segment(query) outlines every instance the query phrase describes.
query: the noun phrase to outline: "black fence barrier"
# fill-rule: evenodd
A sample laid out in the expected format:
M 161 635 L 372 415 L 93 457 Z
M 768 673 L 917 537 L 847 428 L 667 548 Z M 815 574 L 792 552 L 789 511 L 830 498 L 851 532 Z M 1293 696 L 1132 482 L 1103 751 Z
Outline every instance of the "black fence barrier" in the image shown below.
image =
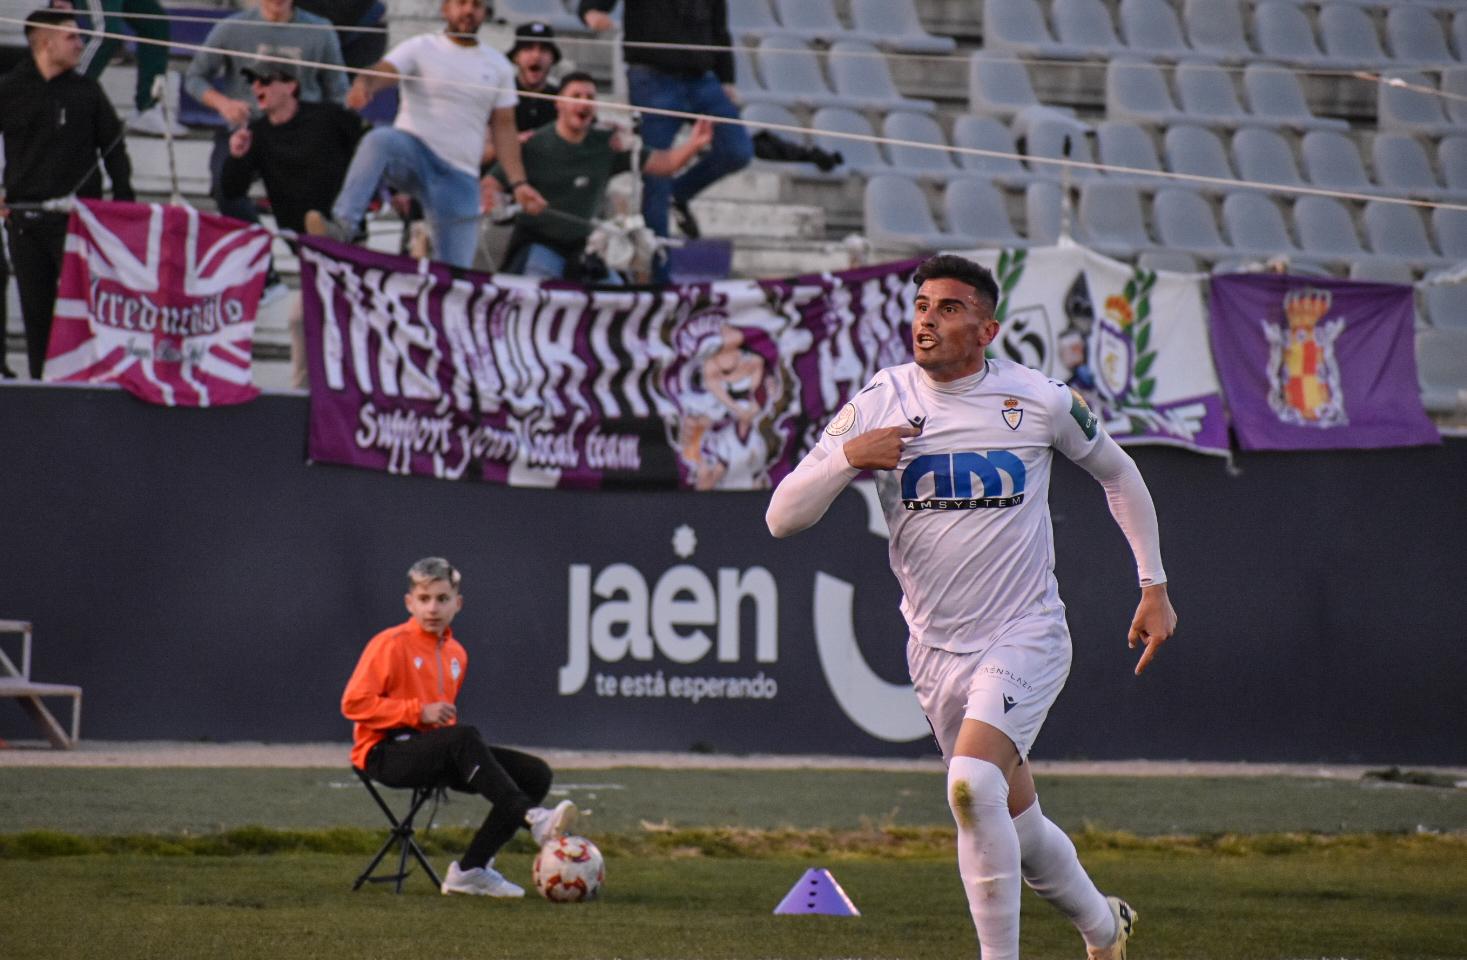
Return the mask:
M 404 571 L 415 558 L 440 553 L 464 569 L 466 606 L 454 627 L 471 658 L 459 712 L 500 743 L 587 748 L 904 755 L 936 752 L 905 685 L 905 636 L 885 547 L 860 492 L 845 493 L 819 526 L 787 541 L 773 541 L 762 522 L 768 495 L 541 491 L 401 477 L 305 463 L 306 400 L 274 395 L 228 410 L 150 408 L 115 390 L 0 387 L 0 618 L 30 619 L 37 626 L 33 677 L 85 686 L 84 738 L 345 742 L 351 730 L 337 710 L 342 687 L 363 645 L 374 632 L 403 620 Z M 1074 638 L 1073 672 L 1035 748 L 1035 757 L 1462 763 L 1467 757 L 1467 712 L 1460 706 L 1467 665 L 1467 581 L 1461 560 L 1467 539 L 1467 441 L 1430 449 L 1244 456 L 1231 477 L 1221 461 L 1167 449 L 1133 449 L 1157 500 L 1180 633 L 1139 680 L 1124 638 L 1137 597 L 1132 560 L 1097 485 L 1073 464 L 1057 463 L 1052 493 L 1058 572 Z M 0 738 L 34 737 L 20 709 L 0 706 Z

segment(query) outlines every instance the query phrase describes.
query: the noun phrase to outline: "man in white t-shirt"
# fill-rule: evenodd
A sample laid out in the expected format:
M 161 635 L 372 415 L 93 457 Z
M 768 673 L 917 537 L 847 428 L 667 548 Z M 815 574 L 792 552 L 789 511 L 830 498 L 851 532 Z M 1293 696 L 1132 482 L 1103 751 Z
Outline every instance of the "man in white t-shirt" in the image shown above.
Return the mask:
M 424 34 L 399 44 L 371 69 L 391 76 L 359 75 L 347 95 L 347 106 L 361 111 L 377 92 L 402 80 L 401 100 L 394 127 L 371 130 L 359 145 L 329 219 L 315 210 L 306 215 L 306 232 L 349 241 L 358 235 L 365 212 L 381 180 L 419 200 L 426 214 L 438 259 L 461 268 L 471 266 L 477 244 L 480 209 L 480 167 L 487 123 L 499 161 L 509 177 L 515 201 L 530 214 L 542 212 L 546 201 L 526 180 L 515 121 L 515 69 L 501 53 L 479 43 L 475 35 L 486 18 L 486 0 L 443 0 L 444 34 Z
M 1066 833 L 1042 815 L 1026 756 L 1069 671 L 1072 647 L 1055 578 L 1048 489 L 1054 449 L 1095 475 L 1135 556 L 1142 593 L 1127 639 L 1146 644 L 1135 671 L 1140 674 L 1175 629 L 1176 617 L 1167 596 L 1154 503 L 1134 462 L 1103 430 L 1079 394 L 1027 367 L 984 356 L 997 331 L 998 288 L 988 270 L 959 256 L 938 256 L 919 266 L 912 337 L 915 362 L 883 369 L 828 425 L 818 445 L 775 490 L 766 518 L 774 536 L 786 537 L 816 523 L 843 488 L 863 470 L 873 470 L 890 533 L 890 563 L 903 591 L 901 609 L 909 627 L 908 662 L 914 688 L 948 766 L 948 799 L 957 824 L 958 864 L 984 960 L 1018 958 L 1020 878 L 1069 917 L 1085 939 L 1090 958 L 1122 960 L 1136 915 L 1127 903 L 1101 894 L 1085 872 Z

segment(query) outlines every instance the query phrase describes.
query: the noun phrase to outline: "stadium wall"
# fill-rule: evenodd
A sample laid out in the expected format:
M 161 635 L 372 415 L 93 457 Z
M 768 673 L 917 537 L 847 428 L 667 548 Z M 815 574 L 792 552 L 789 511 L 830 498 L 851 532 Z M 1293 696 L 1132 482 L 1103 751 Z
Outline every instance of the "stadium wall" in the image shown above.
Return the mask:
M 349 739 L 337 702 L 360 648 L 374 632 L 403 619 L 403 571 L 420 555 L 445 554 L 465 570 L 466 607 L 455 627 L 472 659 L 460 712 L 499 742 L 559 747 L 915 755 L 934 752 L 903 694 L 904 637 L 885 549 L 859 492 L 845 493 L 818 527 L 787 541 L 771 540 L 762 522 L 767 495 L 525 491 L 305 464 L 306 400 L 277 394 L 228 410 L 151 408 L 116 390 L 0 387 L 0 616 L 36 623 L 35 679 L 85 686 L 84 738 L 310 741 Z M 1435 449 L 1243 456 L 1235 476 L 1218 460 L 1166 449 L 1134 450 L 1157 500 L 1181 633 L 1140 680 L 1124 640 L 1137 593 L 1129 554 L 1095 483 L 1067 462 L 1057 464 L 1052 492 L 1059 576 L 1076 644 L 1071 678 L 1035 749 L 1044 758 L 1166 758 L 1459 764 L 1466 760 L 1467 714 L 1459 705 L 1467 669 L 1467 591 L 1460 558 L 1467 540 L 1467 441 Z M 36 737 L 19 708 L 0 705 L 0 737 Z

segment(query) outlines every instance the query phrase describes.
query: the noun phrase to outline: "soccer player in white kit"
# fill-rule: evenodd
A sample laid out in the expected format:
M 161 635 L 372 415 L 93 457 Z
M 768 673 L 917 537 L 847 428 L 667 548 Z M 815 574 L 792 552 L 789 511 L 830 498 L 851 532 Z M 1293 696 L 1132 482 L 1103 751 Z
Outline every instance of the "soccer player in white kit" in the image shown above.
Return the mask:
M 1079 394 L 1031 369 L 984 354 L 996 334 L 997 285 L 988 270 L 959 256 L 933 256 L 917 269 L 912 363 L 884 369 L 831 421 L 817 446 L 775 490 L 765 519 L 775 537 L 787 537 L 816 523 L 847 484 L 865 469 L 873 471 L 889 529 L 891 566 L 903 590 L 901 609 L 909 627 L 908 664 L 915 690 L 948 766 L 947 796 L 957 825 L 958 866 L 985 960 L 1018 958 L 1021 878 L 1075 923 L 1093 960 L 1123 960 L 1136 913 L 1119 898 L 1103 896 L 1088 877 L 1067 834 L 1042 815 L 1026 756 L 1069 671 L 1071 644 L 1055 577 L 1048 488 L 1054 449 L 1089 471 L 1103 485 L 1113 515 L 1132 547 L 1142 593 L 1128 636 L 1130 647 L 1145 644 L 1135 671 L 1139 676 L 1174 630 L 1177 618 L 1168 599 L 1154 505 L 1136 464 L 1103 430 Z

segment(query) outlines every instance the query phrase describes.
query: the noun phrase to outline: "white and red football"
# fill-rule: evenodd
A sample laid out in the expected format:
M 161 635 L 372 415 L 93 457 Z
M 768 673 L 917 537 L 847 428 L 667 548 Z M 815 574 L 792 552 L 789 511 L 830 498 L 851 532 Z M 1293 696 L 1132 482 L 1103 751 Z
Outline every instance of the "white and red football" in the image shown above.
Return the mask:
M 561 836 L 543 845 L 533 862 L 532 877 L 535 887 L 547 900 L 560 903 L 585 901 L 595 898 L 604 880 L 605 873 L 603 856 L 594 843 L 581 836 Z

